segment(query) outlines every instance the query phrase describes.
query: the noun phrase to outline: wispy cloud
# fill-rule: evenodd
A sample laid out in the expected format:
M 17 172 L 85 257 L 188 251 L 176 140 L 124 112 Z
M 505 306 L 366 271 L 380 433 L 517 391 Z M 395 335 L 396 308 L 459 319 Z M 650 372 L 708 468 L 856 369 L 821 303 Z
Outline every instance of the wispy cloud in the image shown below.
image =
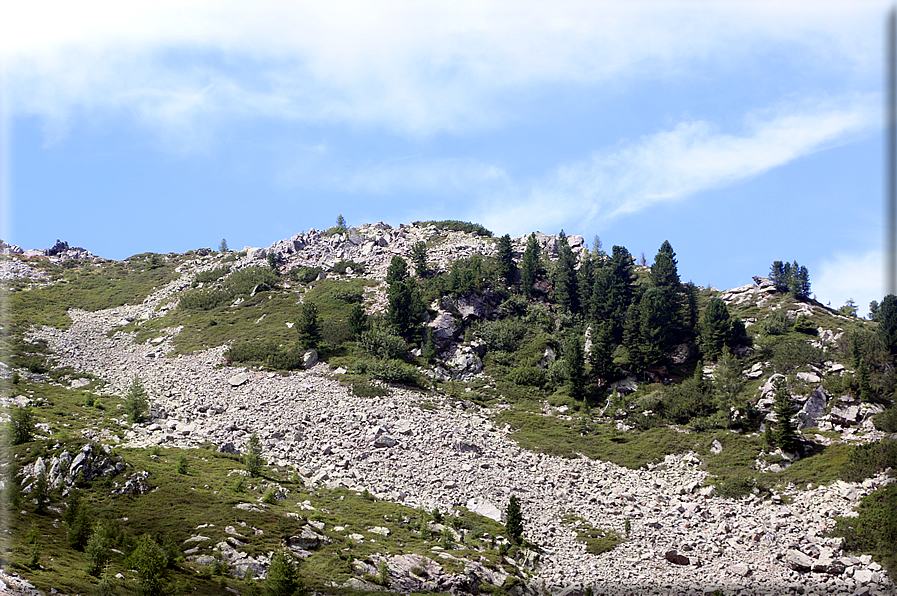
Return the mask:
M 849 141 L 874 126 L 878 117 L 878 103 L 876 97 L 853 97 L 836 105 L 831 101 L 807 105 L 790 105 L 747 117 L 743 130 L 736 134 L 722 131 L 705 121 L 682 122 L 669 130 L 656 133 L 613 149 L 597 152 L 581 162 L 559 166 L 555 172 L 528 188 L 517 188 L 495 199 L 480 216 L 486 224 L 523 231 L 538 225 L 556 227 L 573 220 L 586 224 L 600 218 L 605 221 L 659 204 L 680 200 L 706 190 L 717 188 L 750 178 L 824 148 Z
M 5 60 L 16 111 L 47 117 L 60 131 L 75 113 L 100 115 L 111 109 L 134 114 L 150 128 L 189 136 L 229 119 L 263 115 L 302 121 L 371 126 L 409 135 L 483 130 L 515 118 L 505 110 L 505 98 L 537 85 L 562 83 L 590 85 L 692 72 L 696 65 L 716 64 L 728 69 L 746 60 L 759 64 L 763 53 L 777 47 L 794 64 L 810 64 L 806 57 L 824 55 L 826 70 L 877 77 L 878 40 L 868 32 L 878 30 L 887 2 L 638 2 L 411 2 L 341 2 L 248 4 L 234 0 L 154 2 L 20 2 L 6 8 L 0 30 L 0 54 Z
M 811 281 L 812 289 L 818 300 L 824 303 L 830 302 L 833 307 L 837 308 L 845 304 L 848 299 L 853 299 L 858 307 L 858 313 L 862 316 L 867 315 L 869 303 L 873 300 L 880 302 L 883 298 L 883 275 L 884 269 L 881 251 L 875 250 L 862 253 L 841 253 L 822 260 L 815 267 L 819 274 L 814 274 L 811 268 Z

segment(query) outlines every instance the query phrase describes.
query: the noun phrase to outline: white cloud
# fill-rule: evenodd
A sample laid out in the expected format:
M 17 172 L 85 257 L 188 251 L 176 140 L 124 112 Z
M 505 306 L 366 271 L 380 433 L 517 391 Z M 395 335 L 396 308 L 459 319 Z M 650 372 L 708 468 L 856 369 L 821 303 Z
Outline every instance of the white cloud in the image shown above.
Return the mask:
M 190 136 L 197 120 L 211 121 L 257 114 L 315 122 L 336 122 L 381 127 L 411 135 L 478 130 L 514 117 L 505 112 L 503 97 L 537 85 L 563 83 L 596 85 L 609 81 L 660 77 L 693 72 L 694 65 L 713 63 L 732 70 L 745 59 L 761 66 L 763 54 L 777 48 L 785 60 L 826 71 L 878 78 L 881 22 L 887 2 L 822 2 L 548 2 L 414 1 L 270 2 L 157 0 L 140 2 L 18 2 L 5 7 L 0 32 L 0 54 L 5 60 L 18 109 L 62 123 L 81 110 L 100 114 L 109 109 L 132 111 L 152 128 L 163 126 Z
M 818 300 L 825 304 L 830 302 L 833 307 L 837 308 L 845 304 L 848 299 L 853 299 L 858 307 L 859 316 L 867 316 L 869 303 L 874 300 L 880 303 L 884 296 L 883 267 L 882 255 L 880 251 L 871 251 L 863 253 L 841 253 L 821 261 L 814 267 L 819 273 L 811 272 L 811 282 L 812 290 Z
M 521 231 L 540 225 L 553 228 L 573 219 L 585 224 L 600 218 L 604 221 L 639 211 L 656 204 L 684 199 L 699 192 L 723 186 L 752 177 L 824 148 L 851 140 L 856 134 L 868 131 L 877 121 L 879 104 L 874 97 L 855 97 L 836 105 L 830 101 L 809 105 L 783 106 L 761 115 L 750 115 L 741 134 L 723 133 L 704 121 L 686 122 L 615 149 L 599 152 L 581 162 L 561 166 L 530 190 L 518 190 L 496 200 L 480 217 L 484 224 Z

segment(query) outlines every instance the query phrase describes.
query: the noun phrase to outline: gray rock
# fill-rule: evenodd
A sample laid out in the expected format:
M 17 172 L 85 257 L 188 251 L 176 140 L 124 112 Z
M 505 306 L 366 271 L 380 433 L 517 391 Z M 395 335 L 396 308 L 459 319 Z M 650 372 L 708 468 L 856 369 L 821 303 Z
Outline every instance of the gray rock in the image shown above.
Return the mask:
M 236 387 L 241 385 L 245 383 L 250 380 L 250 375 L 246 372 L 241 372 L 229 378 L 228 382 L 232 387 Z
M 313 349 L 309 349 L 304 352 L 303 357 L 303 367 L 306 369 L 313 367 L 314 365 L 318 363 L 319 357 L 318 352 Z
M 786 553 L 786 562 L 791 569 L 802 572 L 811 570 L 814 563 L 814 559 L 800 551 L 793 549 L 789 549 Z
M 720 453 L 723 451 L 723 447 L 721 443 L 716 439 L 714 439 L 711 444 L 710 448 L 710 452 L 715 455 Z
M 466 508 L 471 511 L 494 520 L 494 521 L 501 522 L 502 513 L 496 506 L 483 497 L 475 497 L 468 500 L 466 504 Z

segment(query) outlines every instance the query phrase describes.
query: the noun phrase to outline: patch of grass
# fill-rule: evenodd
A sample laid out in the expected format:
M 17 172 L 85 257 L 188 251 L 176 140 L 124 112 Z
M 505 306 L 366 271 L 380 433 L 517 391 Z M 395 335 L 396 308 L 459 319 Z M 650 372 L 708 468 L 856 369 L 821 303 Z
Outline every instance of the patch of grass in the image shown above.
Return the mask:
M 625 540 L 614 530 L 597 528 L 579 516 L 569 515 L 564 518 L 563 522 L 571 526 L 577 532 L 577 540 L 586 545 L 586 552 L 595 555 L 599 555 L 609 551 Z
M 577 419 L 570 420 L 528 412 L 518 409 L 502 411 L 497 417 L 497 422 L 509 424 L 514 431 L 511 435 L 523 448 L 569 458 L 578 457 L 579 453 L 591 458 L 611 462 L 635 470 L 658 460 L 671 453 L 683 453 L 701 448 L 695 436 L 660 427 L 644 431 L 632 431 L 620 432 L 610 425 L 585 424 Z

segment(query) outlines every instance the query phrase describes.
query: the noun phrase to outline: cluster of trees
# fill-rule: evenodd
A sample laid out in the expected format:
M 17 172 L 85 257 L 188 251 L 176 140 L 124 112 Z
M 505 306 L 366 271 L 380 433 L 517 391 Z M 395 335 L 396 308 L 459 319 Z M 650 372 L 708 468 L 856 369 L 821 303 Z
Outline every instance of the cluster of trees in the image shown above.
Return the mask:
M 807 299 L 810 295 L 810 289 L 809 274 L 807 268 L 798 264 L 796 260 L 792 263 L 776 261 L 771 265 L 770 276 L 770 281 L 775 285 L 777 289 L 783 292 L 787 292 L 797 297 Z

